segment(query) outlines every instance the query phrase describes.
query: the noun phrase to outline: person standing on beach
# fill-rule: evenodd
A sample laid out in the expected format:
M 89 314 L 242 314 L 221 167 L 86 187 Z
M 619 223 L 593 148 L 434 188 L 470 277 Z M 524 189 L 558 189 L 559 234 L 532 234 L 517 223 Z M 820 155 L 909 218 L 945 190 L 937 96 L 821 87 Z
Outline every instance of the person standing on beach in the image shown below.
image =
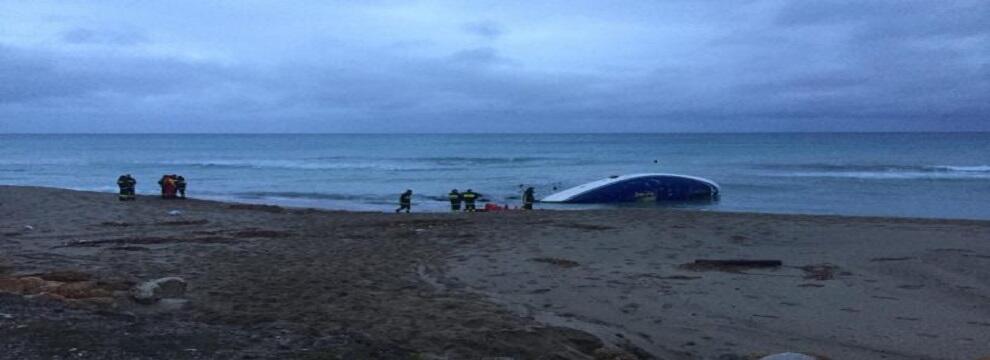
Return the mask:
M 168 175 L 163 175 L 161 179 L 157 182 L 160 186 L 161 190 L 161 194 L 162 198 L 166 198 L 166 181 L 168 177 Z
M 409 213 L 411 209 L 411 202 L 412 190 L 408 189 L 400 195 L 400 207 L 394 211 L 397 213 L 401 212 L 403 209 L 407 213 Z
M 120 176 L 117 181 L 119 188 L 119 197 L 118 197 L 120 201 L 135 200 L 135 191 L 136 181 L 130 174 L 126 174 Z
M 130 174 L 126 174 L 127 184 L 126 182 L 128 200 L 136 200 L 136 190 L 135 192 L 137 182 L 135 178 Z
M 126 184 L 127 182 L 126 175 L 120 175 L 122 176 L 118 177 L 117 183 L 119 188 L 119 193 L 118 200 L 123 201 L 127 200 L 126 193 Z
M 183 176 L 177 176 L 175 186 L 176 184 L 176 189 L 181 199 L 185 199 L 186 197 L 186 182 Z
M 451 206 L 451 210 L 455 212 L 460 211 L 462 198 L 460 193 L 455 189 L 453 189 L 448 196 Z
M 523 210 L 533 210 L 533 203 L 535 202 L 534 187 L 528 187 L 524 192 L 522 197 L 523 203 Z
M 462 194 L 461 193 L 464 203 L 464 211 L 471 212 L 475 212 L 476 208 L 475 202 L 477 198 L 477 194 L 470 189 L 469 189 Z

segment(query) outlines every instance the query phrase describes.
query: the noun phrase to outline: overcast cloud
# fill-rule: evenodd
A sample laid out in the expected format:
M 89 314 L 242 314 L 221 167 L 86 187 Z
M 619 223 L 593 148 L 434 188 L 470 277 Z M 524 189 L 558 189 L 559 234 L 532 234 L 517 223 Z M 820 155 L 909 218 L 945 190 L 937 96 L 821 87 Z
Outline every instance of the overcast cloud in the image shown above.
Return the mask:
M 243 1 L 117 1 L 83 2 L 0 0 L 0 132 L 576 132 L 759 131 L 990 131 L 990 1 L 982 0 L 649 1 L 471 2 L 345 1 L 281 2 Z

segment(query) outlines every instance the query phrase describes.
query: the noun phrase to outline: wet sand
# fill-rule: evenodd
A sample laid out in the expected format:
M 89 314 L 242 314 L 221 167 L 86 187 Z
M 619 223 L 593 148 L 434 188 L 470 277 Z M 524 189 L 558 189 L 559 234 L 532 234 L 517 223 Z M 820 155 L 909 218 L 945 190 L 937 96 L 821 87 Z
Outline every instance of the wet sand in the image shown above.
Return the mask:
M 337 212 L 144 197 L 135 202 L 118 202 L 113 194 L 38 188 L 0 186 L 0 334 L 6 354 L 19 358 L 417 358 L 589 358 L 744 359 L 787 350 L 820 354 L 836 359 L 968 359 L 990 354 L 990 222 L 718 213 L 662 210 L 548 211 L 463 214 L 396 214 Z M 189 282 L 184 306 L 146 305 L 132 302 L 127 291 L 134 283 L 175 275 Z M 685 265 L 702 258 L 777 259 L 784 263 L 778 268 L 699 268 Z M 40 279 L 61 290 L 45 292 L 22 285 L 26 278 Z

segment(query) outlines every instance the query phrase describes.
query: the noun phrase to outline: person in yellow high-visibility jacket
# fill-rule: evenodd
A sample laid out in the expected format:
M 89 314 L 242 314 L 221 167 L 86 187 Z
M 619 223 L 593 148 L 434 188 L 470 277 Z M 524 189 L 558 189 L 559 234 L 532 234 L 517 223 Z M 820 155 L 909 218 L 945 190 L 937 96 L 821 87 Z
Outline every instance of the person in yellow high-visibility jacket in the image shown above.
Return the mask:
M 476 211 L 476 201 L 479 196 L 470 189 L 469 189 L 462 193 L 461 195 L 464 201 L 464 211 L 471 212 Z
M 448 196 L 451 206 L 451 210 L 455 212 L 460 211 L 461 207 L 462 197 L 458 190 L 454 189 L 448 194 Z
M 135 193 L 136 180 L 129 174 L 126 174 L 119 177 L 117 181 L 120 190 L 118 197 L 120 201 L 136 200 Z

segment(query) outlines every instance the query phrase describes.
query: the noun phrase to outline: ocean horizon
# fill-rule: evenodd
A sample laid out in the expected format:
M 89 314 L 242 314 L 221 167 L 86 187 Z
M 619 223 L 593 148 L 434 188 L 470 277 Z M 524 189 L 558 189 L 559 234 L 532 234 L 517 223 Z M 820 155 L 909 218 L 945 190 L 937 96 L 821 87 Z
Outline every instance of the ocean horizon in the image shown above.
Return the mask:
M 414 190 L 414 211 L 446 211 L 446 192 L 471 188 L 497 204 L 518 206 L 521 186 L 535 186 L 538 199 L 564 188 L 619 174 L 660 172 L 699 176 L 713 180 L 723 188 L 719 202 L 656 205 L 718 211 L 975 219 L 990 219 L 990 133 L 938 132 L 758 132 L 750 133 L 581 133 L 559 134 L 466 133 L 335 134 L 0 134 L 0 184 L 45 186 L 114 193 L 116 177 L 129 172 L 138 179 L 138 194 L 157 195 L 157 180 L 164 174 L 183 174 L 189 182 L 189 197 L 197 198 L 345 210 L 389 211 L 395 207 L 399 193 L 408 188 Z M 557 209 L 610 208 L 606 206 L 542 204 L 537 207 Z
M 750 132 L 740 131 L 729 132 L 723 131 L 665 131 L 649 132 L 633 131 L 603 132 L 596 131 L 582 132 L 509 132 L 490 131 L 468 132 L 440 132 L 436 131 L 424 132 L 232 132 L 228 131 L 220 132 L 43 132 L 12 132 L 0 133 L 0 136 L 75 136 L 80 135 L 103 136 L 128 135 L 143 136 L 171 135 L 244 136 L 256 135 L 260 136 L 283 135 L 314 136 L 369 135 L 397 136 L 410 135 L 782 135 L 791 134 L 796 135 L 821 134 L 990 134 L 990 131 L 961 131 L 954 130 L 950 131 L 754 131 Z

